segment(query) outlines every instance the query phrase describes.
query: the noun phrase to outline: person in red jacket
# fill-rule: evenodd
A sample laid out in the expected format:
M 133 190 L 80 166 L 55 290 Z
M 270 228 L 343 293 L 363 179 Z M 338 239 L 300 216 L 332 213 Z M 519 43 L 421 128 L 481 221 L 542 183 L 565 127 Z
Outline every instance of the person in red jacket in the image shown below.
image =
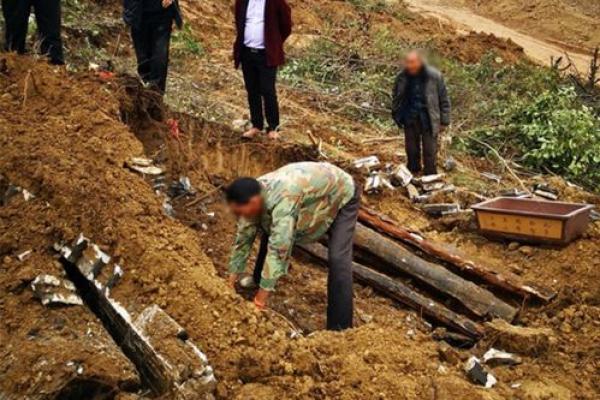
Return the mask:
M 283 45 L 291 33 L 292 28 L 291 9 L 285 0 L 236 0 L 235 7 L 235 21 L 237 34 L 234 46 L 234 57 L 236 69 L 241 64 L 247 93 L 252 125 L 252 129 L 244 133 L 243 138 L 253 138 L 265 129 L 264 123 L 266 115 L 268 138 L 273 139 L 279 138 L 279 110 L 275 85 L 277 70 L 285 61 Z

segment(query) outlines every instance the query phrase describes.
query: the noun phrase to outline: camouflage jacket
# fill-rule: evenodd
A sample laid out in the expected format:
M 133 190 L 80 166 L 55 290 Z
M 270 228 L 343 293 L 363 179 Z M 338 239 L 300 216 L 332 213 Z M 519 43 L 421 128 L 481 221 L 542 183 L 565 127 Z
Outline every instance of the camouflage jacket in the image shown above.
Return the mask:
M 326 233 L 341 208 L 352 199 L 355 189 L 354 181 L 350 175 L 337 167 L 328 163 L 302 162 L 287 165 L 278 170 L 258 178 L 261 185 L 264 204 L 262 215 L 254 220 L 240 219 L 237 234 L 233 246 L 229 267 L 230 273 L 240 273 L 244 271 L 259 228 L 269 235 L 268 251 L 260 285 L 262 289 L 273 290 L 278 279 L 287 273 L 290 255 L 295 243 L 307 243 L 316 241 Z

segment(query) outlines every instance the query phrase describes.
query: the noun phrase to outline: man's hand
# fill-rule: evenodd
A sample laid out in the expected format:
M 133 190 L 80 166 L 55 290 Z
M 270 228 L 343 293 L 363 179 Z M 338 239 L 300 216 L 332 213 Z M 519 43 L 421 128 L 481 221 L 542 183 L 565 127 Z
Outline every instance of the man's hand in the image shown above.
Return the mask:
M 254 303 L 259 310 L 263 310 L 266 308 L 269 295 L 269 291 L 263 289 L 259 289 L 254 299 Z
M 173 1 L 174 0 L 162 0 L 162 4 L 163 8 L 167 8 L 172 5 Z
M 237 288 L 236 287 L 236 284 L 239 278 L 239 274 L 230 274 L 228 281 L 229 286 L 233 289 Z

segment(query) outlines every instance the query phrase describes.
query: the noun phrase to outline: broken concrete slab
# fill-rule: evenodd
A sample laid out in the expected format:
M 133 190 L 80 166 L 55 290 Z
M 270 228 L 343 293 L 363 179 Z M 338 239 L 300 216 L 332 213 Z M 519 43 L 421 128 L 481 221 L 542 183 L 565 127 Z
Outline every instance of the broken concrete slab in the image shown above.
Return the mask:
M 530 197 L 530 196 L 529 192 L 515 188 L 512 188 L 514 189 L 503 190 L 499 192 L 499 196 L 504 197 L 512 197 L 521 198 Z
M 419 178 L 415 178 L 414 181 L 419 184 L 423 185 L 425 184 L 429 184 L 434 182 L 438 182 L 443 180 L 446 174 L 440 173 L 439 174 L 425 175 Z
M 379 193 L 385 188 L 393 190 L 395 189 L 388 179 L 381 173 L 375 173 L 371 174 L 365 181 L 364 189 L 366 193 Z
M 464 369 L 467 375 L 472 382 L 483 386 L 486 388 L 491 388 L 497 383 L 497 379 L 483 367 L 480 361 L 477 357 L 473 356 L 466 361 Z
M 170 198 L 177 198 L 185 196 L 193 196 L 196 192 L 191 183 L 190 179 L 186 176 L 182 176 L 176 181 L 171 184 L 168 189 L 167 193 Z
M 125 163 L 128 168 L 143 175 L 152 175 L 154 176 L 163 174 L 164 170 L 154 165 L 154 162 L 150 159 L 142 157 L 134 157 Z
M 212 399 L 215 383 L 214 375 L 205 355 L 191 342 L 189 342 L 184 330 L 165 314 L 153 306 L 141 314 L 137 321 L 137 325 L 132 323 L 132 319 L 125 307 L 110 298 L 105 287 L 89 274 L 84 274 L 88 269 L 84 267 L 96 260 L 95 245 L 81 235 L 71 246 L 55 246 L 61 254 L 60 261 L 78 289 L 87 305 L 98 317 L 127 357 L 135 364 L 145 385 L 156 395 L 167 395 L 175 400 L 200 399 Z M 176 339 L 185 343 L 176 345 L 172 341 Z M 175 334 L 167 341 L 167 335 Z M 86 252 L 89 247 L 94 251 Z
M 76 287 L 71 281 L 47 274 L 44 274 L 37 276 L 31 284 L 31 288 L 34 293 L 35 297 L 39 299 L 43 305 L 57 304 L 68 305 L 82 305 L 83 301 L 76 292 Z
M 536 195 L 549 200 L 558 200 L 559 196 L 559 192 L 558 191 L 547 184 L 543 183 L 539 183 L 534 185 L 533 189 L 533 193 Z
M 215 376 L 206 356 L 189 338 L 187 333 L 179 324 L 156 304 L 145 309 L 136 320 L 134 324 L 137 329 L 146 339 L 170 368 L 170 372 L 177 390 L 177 399 L 198 399 L 201 394 L 208 394 L 214 391 L 216 384 Z
M 372 168 L 377 167 L 381 164 L 380 161 L 377 156 L 374 155 L 358 159 L 353 161 L 353 166 L 358 169 L 365 169 L 369 172 Z
M 443 182 L 434 182 L 430 183 L 423 183 L 421 187 L 426 192 L 432 192 L 441 190 L 447 185 Z
M 512 353 L 507 352 L 493 348 L 490 348 L 482 357 L 482 361 L 487 365 L 493 366 L 502 365 L 517 365 L 522 363 L 522 358 Z
M 391 175 L 391 181 L 393 185 L 405 187 L 410 184 L 413 178 L 413 175 L 403 163 L 392 170 Z
M 551 329 L 547 328 L 530 328 L 512 325 L 505 321 L 500 319 L 495 319 L 485 324 L 489 337 L 493 338 L 494 345 L 507 351 L 524 355 L 537 356 L 549 350 L 556 343 Z
M 440 203 L 436 204 L 429 204 L 423 205 L 422 209 L 428 214 L 434 216 L 441 216 L 453 214 L 456 214 L 460 212 L 460 205 L 455 203 Z
M 408 196 L 411 201 L 415 202 L 420 195 L 420 194 L 417 188 L 412 184 L 408 184 L 406 187 Z

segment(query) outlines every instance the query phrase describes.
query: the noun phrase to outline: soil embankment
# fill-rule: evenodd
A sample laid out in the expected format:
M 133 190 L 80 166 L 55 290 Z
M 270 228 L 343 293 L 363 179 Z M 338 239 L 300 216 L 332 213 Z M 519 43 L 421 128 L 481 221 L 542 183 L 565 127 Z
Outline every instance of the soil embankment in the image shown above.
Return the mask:
M 588 70 L 591 57 L 585 54 L 574 46 L 548 39 L 540 34 L 533 35 L 525 25 L 524 29 L 513 28 L 511 24 L 504 24 L 508 19 L 506 15 L 512 15 L 512 11 L 505 14 L 499 13 L 489 17 L 480 15 L 474 10 L 462 5 L 458 2 L 439 0 L 406 0 L 412 10 L 418 13 L 444 20 L 453 24 L 463 30 L 481 32 L 494 35 L 500 38 L 509 39 L 522 47 L 527 55 L 539 64 L 549 65 L 552 58 L 564 57 L 564 53 L 568 54 L 578 71 L 583 74 Z

